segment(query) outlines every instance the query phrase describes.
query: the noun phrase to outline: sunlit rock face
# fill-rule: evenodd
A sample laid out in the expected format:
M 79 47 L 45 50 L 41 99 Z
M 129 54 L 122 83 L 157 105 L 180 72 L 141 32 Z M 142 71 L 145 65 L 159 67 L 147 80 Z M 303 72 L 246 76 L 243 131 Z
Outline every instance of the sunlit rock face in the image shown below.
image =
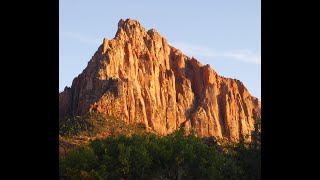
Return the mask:
M 254 127 L 254 121 L 253 116 L 260 113 L 261 106 L 259 100 L 251 95 L 240 80 L 221 77 L 208 65 L 202 65 L 197 59 L 188 57 L 179 50 L 169 45 L 166 39 L 153 29 L 147 31 L 135 20 L 128 19 L 119 21 L 117 35 L 111 40 L 105 38 L 82 73 L 74 79 L 71 88 L 67 88 L 59 94 L 59 118 L 61 122 L 67 117 L 84 114 L 91 111 L 101 112 L 111 116 L 117 117 L 128 123 L 142 123 L 146 125 L 147 129 L 151 129 L 162 135 L 170 133 L 183 126 L 188 130 L 193 129 L 198 137 L 214 136 L 228 139 L 232 141 L 238 141 L 241 135 L 250 135 Z

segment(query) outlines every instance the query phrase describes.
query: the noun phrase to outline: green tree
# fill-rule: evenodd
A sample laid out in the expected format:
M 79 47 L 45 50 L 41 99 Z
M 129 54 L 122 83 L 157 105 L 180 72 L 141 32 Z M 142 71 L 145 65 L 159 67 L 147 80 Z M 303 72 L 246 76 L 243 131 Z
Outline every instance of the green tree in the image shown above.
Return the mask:
M 94 179 L 95 176 L 94 169 L 98 164 L 97 165 L 97 160 L 95 155 L 91 148 L 87 147 L 77 147 L 69 152 L 65 159 L 60 159 L 60 177 L 69 177 L 72 179 Z

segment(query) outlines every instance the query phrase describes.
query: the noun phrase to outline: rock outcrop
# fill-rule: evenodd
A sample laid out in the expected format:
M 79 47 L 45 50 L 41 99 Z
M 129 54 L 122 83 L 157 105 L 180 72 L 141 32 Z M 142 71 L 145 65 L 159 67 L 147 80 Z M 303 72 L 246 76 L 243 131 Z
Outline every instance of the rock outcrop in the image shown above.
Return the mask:
M 117 117 L 128 123 L 142 123 L 160 134 L 168 134 L 183 126 L 187 129 L 193 129 L 199 137 L 213 136 L 238 141 L 241 135 L 250 135 L 254 127 L 254 121 L 253 116 L 260 113 L 261 106 L 259 100 L 251 95 L 240 80 L 221 77 L 208 65 L 202 65 L 197 59 L 188 57 L 179 50 L 169 45 L 166 39 L 153 29 L 147 31 L 135 20 L 119 20 L 117 33 L 112 40 L 105 39 L 81 74 L 73 80 L 71 88 L 67 88 L 59 94 L 59 117 L 61 121 L 70 116 L 84 114 L 90 111 L 102 112 L 108 115 Z

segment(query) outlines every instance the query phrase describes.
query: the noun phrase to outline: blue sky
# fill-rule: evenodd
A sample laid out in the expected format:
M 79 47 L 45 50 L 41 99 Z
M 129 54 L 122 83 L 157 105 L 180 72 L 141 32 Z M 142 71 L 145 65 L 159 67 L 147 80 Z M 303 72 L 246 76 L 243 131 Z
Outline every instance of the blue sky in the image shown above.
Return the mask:
M 61 92 L 66 85 L 70 87 L 74 77 L 81 73 L 105 37 L 112 39 L 116 33 L 118 20 L 122 19 L 131 18 L 139 21 L 147 30 L 152 28 L 157 29 L 160 34 L 167 39 L 170 44 L 179 49 L 185 54 L 189 56 L 193 56 L 203 64 L 209 64 L 219 74 L 225 77 L 233 78 L 241 80 L 248 89 L 251 94 L 261 99 L 261 2 L 258 0 L 228 0 L 224 1 L 218 0 L 204 0 L 200 1 L 182 0 L 161 0 L 163 1 L 131 0 L 114 1 L 96 0 L 91 1 L 85 0 L 59 0 L 59 91 Z

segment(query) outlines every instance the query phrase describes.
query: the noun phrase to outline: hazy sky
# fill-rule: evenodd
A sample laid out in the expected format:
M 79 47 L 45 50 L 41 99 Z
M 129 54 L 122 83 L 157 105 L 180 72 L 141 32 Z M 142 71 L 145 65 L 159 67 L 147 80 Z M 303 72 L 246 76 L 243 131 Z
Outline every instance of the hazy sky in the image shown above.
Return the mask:
M 258 0 L 204 0 L 200 1 L 182 0 L 163 0 L 159 1 L 135 0 L 110 1 L 100 0 L 59 0 L 59 91 L 63 90 L 65 86 L 71 86 L 73 78 L 79 75 L 85 67 L 105 37 L 112 39 L 116 33 L 118 20 L 130 18 L 137 20 L 148 30 L 152 28 L 157 29 L 160 34 L 167 39 L 169 43 L 179 49 L 185 54 L 189 56 L 193 56 L 203 64 L 209 64 L 218 74 L 226 77 L 238 79 L 243 82 L 251 94 L 261 99 L 261 2 Z

